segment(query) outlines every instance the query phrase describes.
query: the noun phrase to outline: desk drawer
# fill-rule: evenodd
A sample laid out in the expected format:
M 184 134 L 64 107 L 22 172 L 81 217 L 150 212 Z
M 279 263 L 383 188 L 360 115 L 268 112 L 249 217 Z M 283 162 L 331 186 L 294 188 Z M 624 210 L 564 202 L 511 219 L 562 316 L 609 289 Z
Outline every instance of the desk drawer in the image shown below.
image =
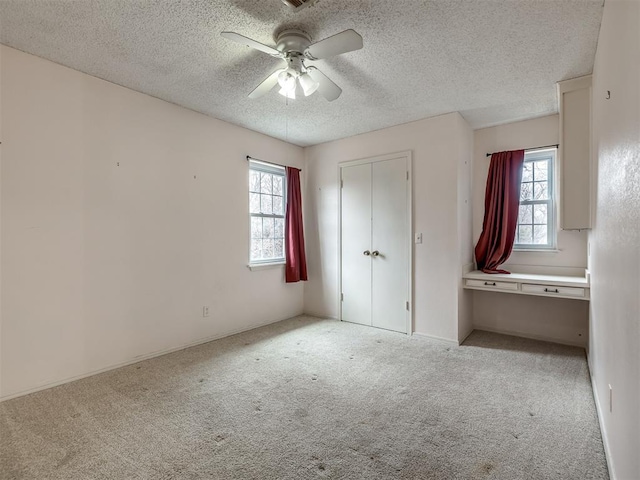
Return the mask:
M 518 291 L 518 284 L 510 282 L 505 282 L 486 280 L 480 280 L 466 279 L 466 286 L 470 287 L 487 289 L 491 289 L 507 291 Z
M 585 298 L 585 289 L 577 287 L 566 287 L 550 285 L 544 285 L 526 284 L 522 283 L 522 290 L 523 292 L 541 295 L 558 296 L 566 296 L 580 298 Z

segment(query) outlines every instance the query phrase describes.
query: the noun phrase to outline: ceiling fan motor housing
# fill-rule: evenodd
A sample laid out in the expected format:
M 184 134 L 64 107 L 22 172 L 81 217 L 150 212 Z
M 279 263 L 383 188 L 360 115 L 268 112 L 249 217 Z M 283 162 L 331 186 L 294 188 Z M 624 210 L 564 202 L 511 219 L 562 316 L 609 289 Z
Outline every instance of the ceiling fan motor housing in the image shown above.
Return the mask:
M 284 54 L 295 53 L 302 55 L 304 51 L 311 43 L 311 39 L 309 35 L 299 30 L 283 30 L 277 37 L 277 42 L 276 49 Z

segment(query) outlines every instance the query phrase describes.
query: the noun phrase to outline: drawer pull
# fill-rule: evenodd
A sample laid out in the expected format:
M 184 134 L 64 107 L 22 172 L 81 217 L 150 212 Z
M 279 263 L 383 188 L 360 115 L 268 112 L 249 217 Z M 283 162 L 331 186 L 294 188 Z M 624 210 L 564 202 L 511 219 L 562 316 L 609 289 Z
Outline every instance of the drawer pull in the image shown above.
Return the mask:
M 496 286 L 496 283 L 494 282 L 484 282 L 484 285 L 487 286 Z
M 559 290 L 557 289 L 552 289 L 546 288 L 545 287 L 544 292 L 551 293 L 559 293 Z

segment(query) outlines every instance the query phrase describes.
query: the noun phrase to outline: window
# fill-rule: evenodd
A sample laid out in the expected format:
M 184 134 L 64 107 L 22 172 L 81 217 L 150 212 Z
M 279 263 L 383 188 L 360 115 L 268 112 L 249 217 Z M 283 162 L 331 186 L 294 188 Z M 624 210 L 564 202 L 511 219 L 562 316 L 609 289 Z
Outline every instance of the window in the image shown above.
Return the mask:
M 286 192 L 285 168 L 252 160 L 250 164 L 249 189 L 250 221 L 250 264 L 271 263 L 284 263 L 284 231 Z
M 555 249 L 556 243 L 554 177 L 555 167 L 556 149 L 550 149 L 526 152 L 524 160 L 521 189 L 518 221 L 514 249 Z

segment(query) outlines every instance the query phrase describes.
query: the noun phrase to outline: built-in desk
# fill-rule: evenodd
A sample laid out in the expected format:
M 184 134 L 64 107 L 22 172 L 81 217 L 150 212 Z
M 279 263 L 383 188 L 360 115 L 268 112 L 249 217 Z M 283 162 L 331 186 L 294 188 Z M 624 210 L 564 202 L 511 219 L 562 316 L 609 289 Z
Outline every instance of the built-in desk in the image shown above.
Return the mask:
M 521 273 L 501 274 L 487 274 L 476 270 L 468 272 L 463 275 L 463 287 L 469 289 L 528 295 L 586 300 L 590 300 L 590 283 L 588 273 L 583 277 Z

